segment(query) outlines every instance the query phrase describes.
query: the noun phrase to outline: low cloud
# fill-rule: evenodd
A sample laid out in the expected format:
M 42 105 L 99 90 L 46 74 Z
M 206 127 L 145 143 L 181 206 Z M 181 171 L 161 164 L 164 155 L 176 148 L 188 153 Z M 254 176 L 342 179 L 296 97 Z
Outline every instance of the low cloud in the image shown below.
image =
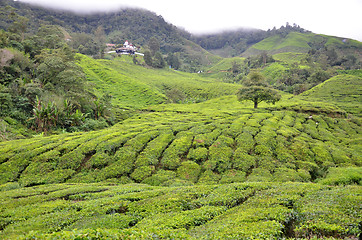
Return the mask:
M 221 2 L 186 0 L 173 2 L 162 0 L 134 0 L 130 1 L 120 0 L 62 0 L 58 1 L 52 0 L 20 0 L 18 1 L 29 3 L 36 4 L 55 9 L 66 10 L 81 13 L 108 12 L 116 11 L 122 8 L 130 7 L 147 9 L 163 16 L 165 20 L 177 26 L 179 26 L 193 33 L 203 33 L 219 31 L 244 27 L 256 28 L 266 30 L 274 27 L 279 27 L 287 22 L 291 23 L 296 23 L 302 27 L 313 32 L 318 33 L 353 38 L 362 41 L 362 29 L 361 25 L 362 19 L 362 0 L 349 0 L 342 3 L 340 0 L 296 0 L 292 2 L 287 0 L 248 0 L 244 1 L 226 0 Z
M 89 1 L 85 0 L 63 0 L 59 1 L 39 0 L 18 0 L 25 3 L 34 4 L 45 7 L 53 9 L 62 10 L 67 10 L 80 13 L 106 12 L 112 11 L 116 11 L 122 8 L 131 7 L 129 4 L 124 3 L 124 1 L 106 0 Z

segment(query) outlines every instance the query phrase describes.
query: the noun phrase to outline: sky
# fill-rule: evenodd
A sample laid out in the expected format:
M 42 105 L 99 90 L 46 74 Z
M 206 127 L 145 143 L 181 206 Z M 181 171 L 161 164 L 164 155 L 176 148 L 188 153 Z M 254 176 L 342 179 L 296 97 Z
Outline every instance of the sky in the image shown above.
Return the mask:
M 17 0 L 23 2 L 34 3 L 64 10 L 88 12 L 111 11 L 126 7 L 136 7 L 149 10 L 161 16 L 168 22 L 176 26 L 195 34 L 213 33 L 225 30 L 231 30 L 239 28 L 255 28 L 265 30 L 272 29 L 274 26 L 278 28 L 288 22 L 291 24 L 295 23 L 306 29 L 315 33 L 355 39 L 362 41 L 362 0 L 224 0 L 220 1 L 202 0 L 180 0 L 176 1 L 164 0 L 65 0 L 58 1 L 49 0 Z

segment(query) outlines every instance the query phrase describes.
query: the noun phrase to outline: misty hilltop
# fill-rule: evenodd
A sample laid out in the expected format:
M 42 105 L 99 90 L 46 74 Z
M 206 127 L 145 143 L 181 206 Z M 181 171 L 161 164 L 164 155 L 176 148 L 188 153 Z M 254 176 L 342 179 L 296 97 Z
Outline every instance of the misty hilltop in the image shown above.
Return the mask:
M 203 59 L 202 55 L 196 53 L 197 58 L 192 59 L 191 55 L 195 54 L 193 50 L 198 52 L 202 51 L 197 45 L 214 54 L 225 57 L 239 56 L 254 44 L 270 37 L 281 36 L 281 39 L 286 38 L 289 32 L 310 33 L 310 31 L 302 28 L 296 24 L 287 24 L 278 29 L 274 28 L 267 31 L 255 29 L 240 29 L 232 31 L 224 31 L 219 33 L 198 35 L 194 35 L 165 21 L 163 17 L 144 9 L 122 8 L 116 8 L 110 12 L 86 13 L 77 13 L 69 11 L 48 9 L 37 5 L 32 5 L 24 3 L 18 1 L 4 0 L 2 6 L 9 5 L 15 7 L 19 15 L 26 16 L 30 21 L 27 27 L 36 31 L 41 24 L 57 25 L 62 27 L 67 31 L 71 33 L 79 33 L 94 34 L 98 27 L 107 35 L 108 42 L 116 42 L 120 43 L 129 40 L 138 45 L 146 45 L 150 38 L 155 37 L 160 41 L 160 46 L 163 53 L 172 52 L 180 52 L 191 61 L 201 62 L 198 64 L 211 63 Z M 318 35 L 318 40 L 312 38 L 305 40 L 310 49 L 320 48 L 323 44 L 331 45 L 328 36 Z M 6 30 L 6 22 L 2 22 L 0 27 Z M 261 49 L 261 51 L 270 51 L 273 49 Z M 254 53 L 249 51 L 246 55 L 253 55 Z M 340 35 L 340 43 L 344 38 Z M 283 45 L 289 45 L 288 40 Z M 185 49 L 185 45 L 189 45 L 188 49 Z M 341 47 L 340 44 L 335 47 Z

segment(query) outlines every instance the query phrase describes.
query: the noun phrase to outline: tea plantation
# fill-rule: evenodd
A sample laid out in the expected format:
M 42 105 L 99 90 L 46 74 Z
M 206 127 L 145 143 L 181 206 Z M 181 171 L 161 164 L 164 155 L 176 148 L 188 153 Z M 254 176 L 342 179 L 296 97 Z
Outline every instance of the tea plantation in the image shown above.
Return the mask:
M 89 57 L 79 54 L 76 55 L 79 60 L 79 64 L 84 70 L 87 76 L 89 83 L 93 84 L 97 92 L 100 96 L 107 94 L 112 95 L 114 104 L 122 108 L 134 108 L 139 109 L 146 106 L 162 103 L 167 101 L 183 103 L 188 102 L 199 102 L 225 95 L 235 94 L 238 89 L 239 85 L 225 83 L 202 77 L 197 74 L 186 73 L 179 71 L 163 69 L 149 69 L 132 63 L 132 57 L 124 56 L 121 58 L 116 58 L 112 60 L 95 60 Z
M 1 238 L 11 239 L 25 234 L 24 239 L 96 239 L 149 239 L 156 238 L 195 239 L 286 238 L 295 237 L 306 238 L 315 237 L 356 238 L 360 232 L 362 191 L 361 124 L 359 119 L 332 118 L 325 115 L 314 115 L 288 110 L 279 111 L 285 102 L 273 108 L 254 110 L 237 102 L 235 97 L 230 96 L 197 104 L 181 105 L 174 104 L 151 107 L 111 128 L 94 132 L 66 134 L 0 143 L 1 209 Z M 219 100 L 224 110 L 217 110 Z M 229 111 L 236 104 L 240 104 L 239 108 Z
M 218 82 L 198 75 L 167 70 L 146 69 L 137 65 L 131 69 L 125 60 L 105 61 L 78 56 L 88 78 L 100 94 L 111 93 L 114 97 L 114 105 L 137 109 L 133 116 L 107 129 L 89 132 L 77 132 L 12 141 L 0 142 L 0 239 L 279 239 L 302 238 L 357 239 L 361 233 L 362 211 L 362 156 L 360 84 L 361 80 L 358 76 L 342 75 L 335 77 L 300 96 L 282 93 L 282 100 L 275 105 L 261 103 L 259 109 L 253 109 L 252 102 L 239 103 L 234 94 L 238 85 Z M 165 92 L 174 87 L 185 93 L 184 104 L 159 104 L 166 101 Z M 338 87 L 343 80 L 355 87 Z
M 1 239 L 171 239 L 267 239 L 328 237 L 355 239 L 359 231 L 362 188 L 355 186 L 337 187 L 308 183 L 289 183 L 234 183 L 211 185 L 160 187 L 141 184 L 118 185 L 113 183 L 91 184 L 75 184 L 69 183 L 39 186 L 29 188 L 11 189 L 19 187 L 14 184 L 8 184 L 2 187 L 1 202 Z

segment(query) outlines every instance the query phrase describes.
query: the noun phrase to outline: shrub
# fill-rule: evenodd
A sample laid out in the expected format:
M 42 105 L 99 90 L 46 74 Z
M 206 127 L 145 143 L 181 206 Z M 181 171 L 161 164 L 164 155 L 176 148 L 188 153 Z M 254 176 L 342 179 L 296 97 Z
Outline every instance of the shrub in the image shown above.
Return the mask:
M 198 184 L 216 184 L 218 183 L 220 179 L 220 175 L 215 173 L 214 172 L 210 170 L 206 170 L 206 171 L 202 173 L 199 179 Z
M 184 158 L 186 153 L 187 154 L 191 146 L 193 136 L 189 135 L 185 136 L 183 136 L 174 140 L 170 146 L 166 149 L 161 160 L 161 164 L 162 164 L 164 168 L 172 170 L 177 169 L 180 165 L 182 160 L 181 159 L 183 156 Z
M 333 161 L 337 165 L 345 163 L 350 163 L 351 161 L 351 160 L 348 153 L 347 153 L 343 147 L 344 146 L 337 146 L 339 147 L 334 146 L 331 144 L 327 145 L 329 146 L 330 154 L 332 155 Z
M 181 165 L 177 170 L 177 176 L 182 179 L 190 181 L 196 183 L 199 177 L 201 171 L 201 167 L 196 163 L 191 161 L 186 161 L 181 164 Z
M 311 149 L 313 152 L 315 156 L 315 162 L 320 165 L 325 162 L 333 162 L 332 157 L 328 149 L 328 148 L 329 147 L 324 144 L 319 142 L 312 145 Z
M 130 175 L 132 179 L 133 179 L 137 182 L 140 182 L 150 176 L 151 176 L 155 168 L 153 167 L 155 166 L 142 166 L 137 168 L 136 168 L 131 175 Z
M 20 186 L 18 182 L 10 182 L 0 185 L 0 192 L 3 191 L 7 191 L 20 188 Z
M 345 168 L 330 168 L 328 171 L 327 175 L 324 180 L 323 178 L 318 182 L 325 185 L 346 185 L 353 184 L 362 185 L 362 167 L 349 167 Z
M 100 169 L 106 166 L 107 166 L 110 161 L 111 157 L 108 154 L 104 153 L 100 152 L 102 153 L 97 153 L 90 158 L 88 162 L 87 162 L 85 167 L 89 168 Z
M 240 182 L 244 182 L 246 178 L 246 173 L 244 172 L 232 169 L 233 170 L 229 170 L 223 173 L 221 179 L 219 183 L 222 184 L 229 183 Z
M 158 171 L 157 172 L 157 173 L 152 175 L 152 176 L 146 178 L 141 182 L 147 184 L 154 186 L 160 186 L 166 182 L 176 178 L 176 173 L 172 171 L 162 170 L 162 169 Z
M 191 148 L 187 156 L 187 158 L 194 161 L 198 163 L 204 162 L 208 157 L 208 149 L 204 147 L 199 147 L 195 149 Z
M 171 187 L 177 187 L 186 186 L 190 186 L 195 185 L 190 181 L 189 181 L 181 179 L 175 178 L 176 179 L 172 179 L 163 183 L 162 186 Z
M 242 150 L 247 153 L 250 153 L 255 150 L 254 149 L 255 141 L 254 143 L 253 135 L 244 129 L 243 128 L 243 132 L 236 138 L 237 146 L 238 149 Z
M 159 136 L 148 143 L 146 148 L 139 154 L 135 163 L 136 166 L 138 166 L 157 165 L 161 156 L 161 155 L 165 149 L 173 139 L 174 137 L 172 133 L 168 132 L 160 135 Z
M 270 172 L 274 171 L 274 170 L 278 165 L 278 163 L 276 159 L 271 156 L 256 156 L 256 159 L 258 168 L 263 168 L 269 170 Z
M 254 168 L 252 172 L 247 178 L 247 182 L 269 182 L 273 180 L 273 177 L 269 170 L 261 168 Z
M 233 155 L 233 150 L 229 147 L 223 146 L 218 142 L 217 142 L 209 148 L 209 159 L 205 162 L 204 163 L 203 168 L 208 169 L 216 171 L 219 173 L 221 173 L 232 167 L 232 164 L 231 159 Z
M 274 173 L 273 176 L 273 181 L 278 182 L 302 182 L 303 180 L 299 173 L 298 172 L 292 169 L 284 168 L 277 168 Z
M 105 119 L 103 118 L 97 120 L 86 118 L 84 122 L 81 126 L 77 127 L 82 131 L 92 131 L 102 129 L 109 127 L 109 126 Z
M 256 157 L 248 154 L 243 149 L 237 148 L 234 154 L 233 161 L 233 168 L 246 172 L 249 172 L 249 170 L 255 167 L 256 167 Z

